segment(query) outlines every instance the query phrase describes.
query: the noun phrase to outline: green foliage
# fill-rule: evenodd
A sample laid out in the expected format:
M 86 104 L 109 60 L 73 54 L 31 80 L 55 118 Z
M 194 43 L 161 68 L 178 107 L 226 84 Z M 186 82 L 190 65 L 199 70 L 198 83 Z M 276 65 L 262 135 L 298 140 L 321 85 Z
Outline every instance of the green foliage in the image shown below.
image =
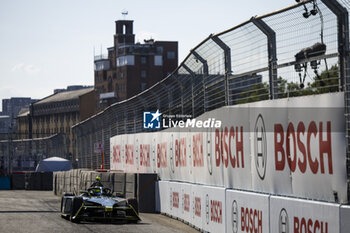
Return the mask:
M 252 88 L 245 93 L 240 94 L 240 97 L 237 103 L 240 104 L 246 103 L 259 101 L 262 100 L 267 100 L 269 97 L 269 84 L 266 82 L 262 82 L 264 83 L 259 83 L 252 86 Z
M 307 83 L 305 88 L 301 88 L 299 83 L 289 82 L 281 77 L 278 78 L 278 97 L 281 98 L 310 95 L 317 94 L 327 93 L 332 92 L 337 92 L 339 89 L 338 66 L 334 65 L 328 71 L 323 71 L 319 76 L 315 75 L 312 83 Z
M 301 96 L 319 94 L 339 91 L 339 76 L 338 78 L 339 69 L 337 65 L 333 65 L 328 71 L 323 71 L 319 76 L 315 75 L 312 82 L 307 83 L 303 88 L 300 87 L 300 83 L 294 82 L 289 82 L 281 77 L 278 77 L 277 81 L 278 91 L 278 98 L 283 98 Z M 240 94 L 237 104 L 241 104 L 246 103 L 258 101 L 265 100 L 269 98 L 269 84 L 266 82 L 256 84 L 246 91 Z

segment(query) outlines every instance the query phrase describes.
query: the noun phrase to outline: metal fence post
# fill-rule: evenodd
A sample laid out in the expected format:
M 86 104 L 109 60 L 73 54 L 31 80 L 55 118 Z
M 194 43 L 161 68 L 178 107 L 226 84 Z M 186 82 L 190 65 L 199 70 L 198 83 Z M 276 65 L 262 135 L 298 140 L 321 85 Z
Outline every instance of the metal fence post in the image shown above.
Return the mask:
M 229 96 L 229 87 L 228 76 L 232 74 L 231 59 L 231 51 L 230 47 L 225 44 L 218 36 L 212 36 L 211 39 L 224 51 L 225 69 L 225 106 L 230 105 Z
M 194 79 L 196 75 L 195 74 L 189 67 L 184 64 L 183 63 L 183 68 L 190 74 L 191 78 L 191 91 L 192 107 L 192 117 L 195 117 L 194 102 Z
M 270 99 L 277 99 L 278 97 L 278 93 L 277 72 L 277 63 L 276 42 L 276 35 L 272 28 L 271 28 L 261 19 L 257 19 L 253 17 L 252 19 L 251 17 L 251 22 L 260 30 L 267 36 L 268 42 L 267 44 L 268 48 L 268 59 L 269 59 L 268 63 L 269 73 Z
M 168 104 L 168 114 L 171 115 L 171 110 L 170 112 L 171 108 L 172 99 L 171 94 L 171 89 L 163 82 L 161 82 L 160 85 L 161 85 L 167 90 L 167 94 L 168 102 L 167 100 Z
M 350 53 L 349 44 L 349 24 L 348 11 L 335 0 L 320 0 L 337 16 L 338 32 L 338 43 L 339 63 L 339 67 L 340 75 L 339 73 L 340 85 L 340 90 L 344 92 L 345 118 L 346 136 L 346 155 L 347 159 L 346 161 L 348 184 L 348 204 L 350 197 L 350 149 L 350 89 L 350 62 L 349 51 Z
M 181 94 L 180 93 L 181 99 L 181 114 L 184 114 L 184 109 L 183 111 L 184 107 L 183 92 L 183 86 L 181 82 L 181 80 L 180 82 L 175 74 L 174 76 L 175 80 L 178 84 L 180 86 L 180 90 Z
M 154 92 L 152 89 L 148 92 L 156 99 L 157 103 L 157 109 L 161 110 L 159 109 L 161 108 L 159 96 L 155 93 Z
M 202 80 L 203 88 L 203 98 L 204 108 L 204 112 L 206 112 L 206 93 L 205 82 L 205 78 L 208 77 L 209 74 L 207 61 L 194 50 L 191 51 L 191 52 L 196 58 L 197 59 L 202 63 L 203 67 L 203 76 Z
M 124 134 L 127 134 L 127 116 L 126 107 L 124 104 L 124 112 L 123 110 L 124 120 L 123 118 L 124 122 Z
M 150 105 L 146 103 L 143 98 L 137 97 L 137 98 L 141 103 L 142 107 L 143 105 L 144 111 L 147 110 L 145 111 L 149 110 L 145 108 L 149 106 Z M 143 131 L 144 127 L 143 125 L 141 128 L 141 133 Z M 142 123 L 143 119 L 143 114 L 142 112 L 141 119 L 142 117 L 141 121 Z

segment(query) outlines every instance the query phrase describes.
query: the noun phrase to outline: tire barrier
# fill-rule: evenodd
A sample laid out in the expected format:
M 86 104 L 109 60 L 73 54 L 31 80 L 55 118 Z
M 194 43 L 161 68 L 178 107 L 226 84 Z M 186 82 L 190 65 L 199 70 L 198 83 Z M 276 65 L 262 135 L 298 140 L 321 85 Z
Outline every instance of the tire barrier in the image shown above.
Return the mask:
M 250 192 L 196 184 L 165 181 L 158 181 L 159 192 L 158 196 L 160 205 L 158 210 L 162 213 L 185 222 L 199 230 L 206 232 L 225 232 L 229 233 L 248 232 L 257 232 L 284 233 L 293 232 L 342 233 L 349 232 L 350 225 L 348 220 L 350 216 L 350 206 L 310 200 Z
M 156 211 L 155 186 L 157 179 L 157 174 L 146 174 L 118 173 L 102 172 L 90 171 L 82 169 L 75 169 L 73 170 L 53 173 L 53 193 L 60 196 L 66 193 L 80 194 L 80 190 L 87 190 L 95 180 L 98 175 L 101 179 L 101 183 L 106 187 L 116 192 L 121 193 L 127 198 L 136 198 L 139 203 L 139 208 L 140 212 L 154 213 Z

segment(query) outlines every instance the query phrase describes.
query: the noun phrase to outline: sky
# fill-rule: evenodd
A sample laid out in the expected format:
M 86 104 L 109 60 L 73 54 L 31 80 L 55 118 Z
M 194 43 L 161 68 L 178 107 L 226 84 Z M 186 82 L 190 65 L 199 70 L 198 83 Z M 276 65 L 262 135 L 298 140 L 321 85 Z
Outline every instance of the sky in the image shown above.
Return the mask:
M 52 94 L 54 89 L 65 88 L 69 85 L 94 85 L 93 54 L 107 53 L 106 48 L 113 46 L 113 36 L 115 32 L 115 21 L 125 19 L 120 12 L 127 11 L 126 20 L 134 20 L 134 33 L 137 41 L 142 43 L 144 39 L 179 41 L 179 65 L 193 48 L 212 33 L 218 33 L 237 25 L 257 15 L 262 15 L 295 4 L 294 0 L 283 1 L 279 0 L 247 0 L 243 1 L 233 0 L 171 0 L 150 0 L 146 1 L 138 0 L 55 0 L 0 0 L 0 99 L 15 97 L 30 97 L 36 99 L 40 99 Z M 2 108 L 0 100 L 0 112 Z

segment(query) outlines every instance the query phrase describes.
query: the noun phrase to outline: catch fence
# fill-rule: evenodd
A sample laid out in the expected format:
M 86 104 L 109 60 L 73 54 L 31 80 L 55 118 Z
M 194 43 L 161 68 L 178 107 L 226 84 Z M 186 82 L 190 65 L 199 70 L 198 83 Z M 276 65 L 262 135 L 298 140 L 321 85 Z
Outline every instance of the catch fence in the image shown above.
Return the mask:
M 143 92 L 127 100 L 115 104 L 94 116 L 74 126 L 73 130 L 76 140 L 78 164 L 80 168 L 96 169 L 100 167 L 102 160 L 101 154 L 95 153 L 94 144 L 104 143 L 104 167 L 108 169 L 110 165 L 109 157 L 110 153 L 110 138 L 116 135 L 143 132 L 143 111 L 159 111 L 164 115 L 189 115 L 194 118 L 206 112 L 223 106 L 234 105 L 270 99 L 286 98 L 305 95 L 314 95 L 331 92 L 344 92 L 347 151 L 347 157 L 348 177 L 350 173 L 349 168 L 350 123 L 349 119 L 350 93 L 349 23 L 348 14 L 350 3 L 346 0 L 305 1 L 278 11 L 258 17 L 254 17 L 236 26 L 218 34 L 212 34 L 193 49 L 175 71 L 164 79 Z
M 50 157 L 62 157 L 67 154 L 65 151 L 65 144 L 66 138 L 64 134 L 55 134 L 55 135 L 43 138 L 27 139 L 20 139 L 12 140 L 10 136 L 8 140 L 0 140 L 0 174 L 9 174 L 15 171 L 31 171 L 36 168 L 37 164 L 43 159 Z M 73 158 L 65 158 L 71 160 Z

